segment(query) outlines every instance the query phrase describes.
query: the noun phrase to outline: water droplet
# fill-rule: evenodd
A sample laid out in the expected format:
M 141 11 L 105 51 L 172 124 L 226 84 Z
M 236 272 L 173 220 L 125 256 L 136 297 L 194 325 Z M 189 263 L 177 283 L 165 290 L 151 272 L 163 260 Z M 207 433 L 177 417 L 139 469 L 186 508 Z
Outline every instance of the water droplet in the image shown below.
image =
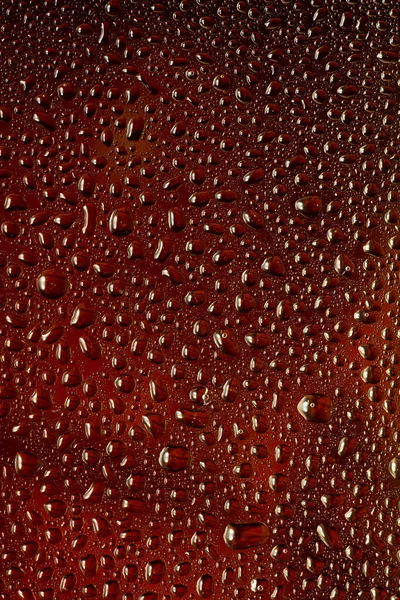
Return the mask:
M 189 452 L 187 448 L 183 446 L 174 446 L 170 445 L 163 448 L 160 454 L 159 458 L 159 462 L 161 466 L 165 469 L 169 471 L 180 471 L 185 469 L 189 466 L 191 457 Z
M 227 546 L 235 550 L 241 550 L 259 546 L 265 544 L 268 540 L 270 534 L 267 526 L 263 523 L 256 523 L 232 523 L 227 526 L 224 533 L 224 540 Z
M 322 395 L 314 394 L 310 395 L 304 396 L 297 406 L 299 413 L 303 416 L 305 420 L 312 422 L 323 423 L 329 421 L 332 417 L 333 405 L 331 399 Z
M 45 297 L 49 299 L 58 299 L 64 296 L 67 292 L 69 288 L 68 280 L 65 274 L 57 269 L 45 269 L 39 276 L 36 281 L 37 290 Z

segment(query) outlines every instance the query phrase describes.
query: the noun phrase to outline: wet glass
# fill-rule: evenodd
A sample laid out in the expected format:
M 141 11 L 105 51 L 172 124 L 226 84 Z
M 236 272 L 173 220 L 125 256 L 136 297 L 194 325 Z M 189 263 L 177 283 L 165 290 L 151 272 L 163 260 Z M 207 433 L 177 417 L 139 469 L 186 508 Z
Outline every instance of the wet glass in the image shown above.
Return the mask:
M 255 600 L 396 600 L 400 599 L 399 300 L 400 239 L 399 66 L 399 8 L 397 0 L 211 0 L 117 1 L 2 0 L 0 20 L 0 377 L 0 598 L 7 600 L 159 600 L 188 599 Z

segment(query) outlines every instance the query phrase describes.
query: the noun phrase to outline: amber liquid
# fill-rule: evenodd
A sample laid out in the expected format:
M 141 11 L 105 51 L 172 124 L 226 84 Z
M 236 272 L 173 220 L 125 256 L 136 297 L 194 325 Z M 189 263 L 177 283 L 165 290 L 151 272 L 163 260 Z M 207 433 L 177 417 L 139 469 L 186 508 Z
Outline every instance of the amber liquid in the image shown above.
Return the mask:
M 0 95 L 1 274 L 0 437 L 1 442 L 0 599 L 66 600 L 274 599 L 398 599 L 400 547 L 398 524 L 400 466 L 399 435 L 399 249 L 399 10 L 396 0 L 292 0 L 122 2 L 2 1 Z

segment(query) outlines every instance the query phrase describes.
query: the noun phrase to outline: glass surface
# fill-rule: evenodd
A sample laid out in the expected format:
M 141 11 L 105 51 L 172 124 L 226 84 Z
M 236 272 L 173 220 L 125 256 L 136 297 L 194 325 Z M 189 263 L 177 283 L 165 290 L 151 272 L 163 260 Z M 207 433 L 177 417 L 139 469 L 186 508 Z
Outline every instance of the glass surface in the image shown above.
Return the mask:
M 1 0 L 0 9 L 0 306 L 0 598 L 6 600 L 130 600 L 217 599 L 395 600 L 400 598 L 399 301 L 400 236 L 399 69 L 399 6 L 397 0 L 269 0 L 59 1 Z

